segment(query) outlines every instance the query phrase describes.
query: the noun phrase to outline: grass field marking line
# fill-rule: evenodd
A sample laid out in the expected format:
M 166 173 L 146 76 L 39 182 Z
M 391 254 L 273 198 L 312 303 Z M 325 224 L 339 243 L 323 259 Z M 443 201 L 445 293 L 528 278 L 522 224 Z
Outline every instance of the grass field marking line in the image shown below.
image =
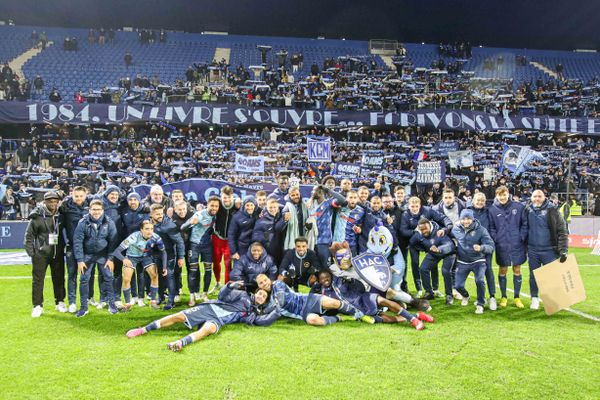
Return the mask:
M 600 322 L 600 318 L 594 316 L 580 311 L 569 308 L 567 308 L 563 311 L 567 311 L 583 317 L 597 322 Z M 532 298 L 531 297 L 530 295 L 526 293 L 521 291 L 520 294 L 521 295 L 528 298 Z M 511 289 L 507 287 L 507 291 L 514 293 L 514 290 Z M 474 280 L 475 278 L 469 274 L 469 278 Z M 500 289 L 500 285 L 496 285 L 497 288 Z M 540 297 L 540 301 L 542 304 L 542 301 Z M 486 286 L 487 288 L 487 283 Z
M 9 280 L 24 279 L 32 279 L 32 276 L 0 276 L 0 280 L 3 279 Z M 46 276 L 45 279 L 49 279 L 52 277 L 50 276 Z

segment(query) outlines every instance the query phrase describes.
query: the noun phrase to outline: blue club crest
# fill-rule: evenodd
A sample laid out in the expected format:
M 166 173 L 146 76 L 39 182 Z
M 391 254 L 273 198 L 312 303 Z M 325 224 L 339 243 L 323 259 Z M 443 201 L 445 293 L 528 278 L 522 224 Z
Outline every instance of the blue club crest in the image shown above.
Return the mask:
M 391 284 L 391 268 L 386 258 L 382 255 L 371 253 L 365 253 L 355 257 L 353 257 L 351 261 L 355 271 L 366 283 L 383 292 L 387 291 Z

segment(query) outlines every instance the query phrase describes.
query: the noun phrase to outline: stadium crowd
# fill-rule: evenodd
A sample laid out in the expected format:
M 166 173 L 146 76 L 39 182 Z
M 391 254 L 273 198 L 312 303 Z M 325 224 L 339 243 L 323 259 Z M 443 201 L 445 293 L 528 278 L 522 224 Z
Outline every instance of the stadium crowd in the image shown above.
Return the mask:
M 452 187 L 461 200 L 469 202 L 477 191 L 485 193 L 490 202 L 496 187 L 506 184 L 516 198 L 528 200 L 533 189 L 543 189 L 547 195 L 557 194 L 562 203 L 568 191 L 583 208 L 582 214 L 597 215 L 600 209 L 596 204 L 600 190 L 600 166 L 596 156 L 598 148 L 596 139 L 528 132 L 517 134 L 502 131 L 474 133 L 446 132 L 427 132 L 411 128 L 397 130 L 335 129 L 300 131 L 277 130 L 273 128 L 225 128 L 220 131 L 194 127 L 175 128 L 166 124 L 135 125 L 128 125 L 97 128 L 68 125 L 41 125 L 32 127 L 28 140 L 0 138 L 0 160 L 1 184 L 5 185 L 6 195 L 2 195 L 2 216 L 6 219 L 27 219 L 29 210 L 42 200 L 44 192 L 52 188 L 66 194 L 75 186 L 85 186 L 91 194 L 101 193 L 109 185 L 115 185 L 125 193 L 138 184 L 166 184 L 192 178 L 219 179 L 235 184 L 272 182 L 278 171 L 284 171 L 300 184 L 315 184 L 329 174 L 337 178 L 347 177 L 337 169 L 340 164 L 361 165 L 363 154 L 377 154 L 384 157 L 384 165 L 366 166 L 350 178 L 355 186 L 364 185 L 380 193 L 389 192 L 394 185 L 403 184 L 408 193 L 420 196 L 427 205 L 438 204 L 444 186 Z M 416 184 L 414 154 L 420 151 L 426 154 L 428 161 L 447 160 L 447 155 L 437 149 L 439 143 L 455 143 L 456 149 L 469 150 L 473 153 L 473 166 L 453 168 L 446 162 L 446 182 L 430 185 Z M 506 170 L 500 173 L 503 144 L 529 146 L 545 155 L 544 159 L 532 162 L 524 172 L 515 175 Z M 332 137 L 333 151 L 332 163 L 307 163 L 305 137 L 308 133 Z M 239 174 L 233 168 L 236 153 L 265 157 L 265 172 Z M 565 149 L 577 150 L 578 157 L 572 159 L 569 176 L 569 160 L 564 155 Z M 486 169 L 493 174 L 485 176 Z

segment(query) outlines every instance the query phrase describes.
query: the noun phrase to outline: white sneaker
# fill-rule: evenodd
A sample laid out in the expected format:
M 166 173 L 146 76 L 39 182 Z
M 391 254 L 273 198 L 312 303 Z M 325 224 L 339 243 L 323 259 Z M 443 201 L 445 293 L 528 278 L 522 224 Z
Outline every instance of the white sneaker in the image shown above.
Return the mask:
M 174 302 L 177 303 L 178 303 L 182 300 L 181 299 L 180 295 L 176 295 L 174 298 Z
M 420 299 L 421 297 L 422 299 L 423 294 L 423 290 L 418 290 L 416 296 L 416 298 Z
M 107 306 L 107 303 L 105 302 L 99 302 L 98 304 L 97 302 L 96 308 L 98 309 L 102 309 Z
M 532 296 L 531 301 L 530 309 L 534 310 L 538 310 L 540 306 L 540 301 L 538 297 L 533 297 Z
M 494 311 L 498 310 L 497 309 L 497 303 L 495 298 L 490 298 L 489 303 L 489 310 Z
M 454 298 L 458 300 L 462 300 L 463 298 L 461 294 L 455 289 L 452 290 L 452 291 Z
M 483 306 L 479 305 L 476 305 L 475 314 L 483 314 L 484 310 Z
M 148 293 L 145 298 L 147 300 L 151 300 L 151 297 Z
M 145 307 L 146 304 L 145 303 L 143 298 L 138 298 L 137 303 L 138 307 Z
M 60 302 L 56 305 L 55 310 L 62 313 L 66 313 L 67 312 L 67 308 L 64 302 Z
M 470 298 L 471 297 L 464 297 L 460 296 L 462 297 L 461 301 L 461 305 L 464 306 L 468 306 Z
M 43 309 L 41 306 L 37 306 L 33 308 L 31 316 L 33 317 L 31 318 L 36 318 L 40 317 L 43 313 Z
M 130 303 L 132 305 L 136 304 L 138 300 L 138 297 L 132 297 Z
M 195 296 L 195 300 L 197 301 L 201 301 L 202 299 L 202 297 L 199 292 L 197 292 L 193 295 Z
M 94 298 L 90 298 L 89 300 L 88 298 L 88 305 L 93 307 L 97 307 L 98 305 L 98 304 L 95 300 Z
M 123 308 L 123 303 L 120 301 L 115 301 L 114 304 L 119 310 Z
M 68 312 L 71 313 L 75 313 L 77 310 L 76 304 L 72 303 L 74 304 L 70 304 L 68 308 Z
M 438 298 L 443 298 L 444 296 L 440 290 L 436 290 L 433 292 L 435 297 Z
M 216 283 L 214 287 L 207 293 L 209 294 L 218 293 L 222 287 L 220 283 Z
M 207 293 L 205 293 L 200 297 L 200 301 L 205 302 L 209 300 Z

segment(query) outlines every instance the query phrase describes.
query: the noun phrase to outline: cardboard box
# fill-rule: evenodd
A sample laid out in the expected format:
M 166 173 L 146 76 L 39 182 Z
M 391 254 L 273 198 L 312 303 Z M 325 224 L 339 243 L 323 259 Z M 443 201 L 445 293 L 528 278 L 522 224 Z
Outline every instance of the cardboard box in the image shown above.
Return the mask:
M 561 310 L 569 307 L 586 299 L 586 295 L 585 290 L 576 259 L 575 254 L 569 254 L 566 261 L 562 263 L 558 260 L 534 270 L 534 275 L 540 292 L 540 296 L 544 304 L 544 309 L 547 315 L 551 315 Z

